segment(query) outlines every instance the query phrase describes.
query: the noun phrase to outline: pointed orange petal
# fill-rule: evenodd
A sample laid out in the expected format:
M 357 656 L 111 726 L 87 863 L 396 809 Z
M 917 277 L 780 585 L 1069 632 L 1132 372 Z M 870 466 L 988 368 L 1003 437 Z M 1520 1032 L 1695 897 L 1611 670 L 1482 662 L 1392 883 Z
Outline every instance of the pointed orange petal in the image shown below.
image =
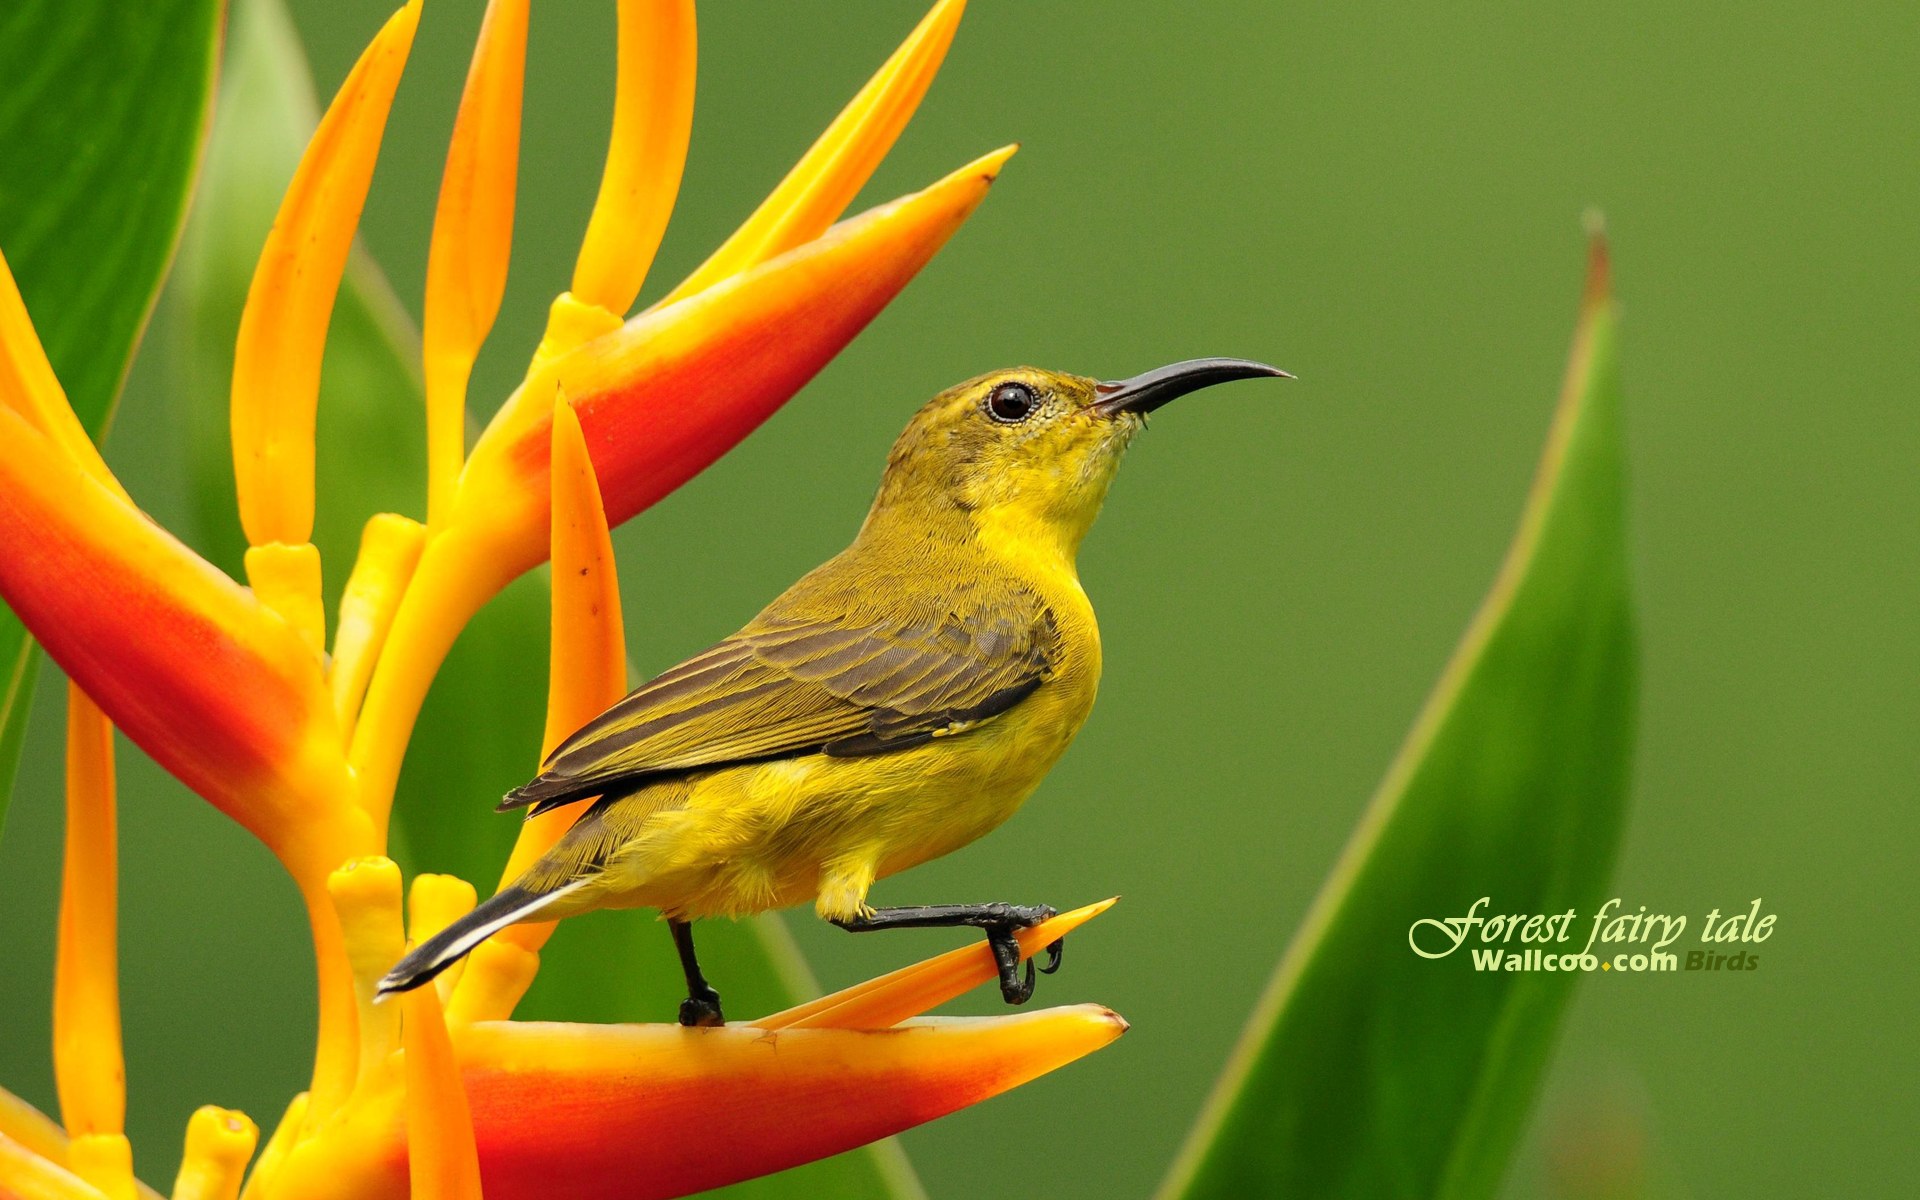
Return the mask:
M 452 499 L 464 453 L 467 384 L 473 363 L 497 316 L 505 286 L 512 237 L 529 0 L 490 0 L 466 80 L 443 176 L 429 251 L 423 325 L 428 444 L 430 520 L 443 518 Z
M 571 290 L 575 300 L 620 316 L 632 307 L 663 236 L 680 185 L 691 128 L 696 62 L 696 32 L 693 0 L 619 0 L 617 81 L 611 141 L 600 187 L 576 265 Z
M 771 1030 L 796 1028 L 884 1029 L 924 1013 L 998 976 L 998 968 L 988 947 L 979 942 L 750 1023 L 754 1027 Z M 1113 906 L 1117 897 L 1062 914 L 1015 935 L 1024 957 L 1030 957 Z
M 771 1032 L 743 1026 L 690 1030 L 671 1025 L 597 1026 L 488 1021 L 458 1028 L 456 1036 L 487 1200 L 524 1200 L 565 1195 L 576 1200 L 658 1200 L 722 1186 L 852 1149 L 999 1094 L 1107 1045 L 1127 1029 L 1124 1021 L 1103 1006 L 1085 1005 L 986 1018 L 920 1019 L 883 1032 L 816 1029 Z M 367 1096 L 293 1154 L 275 1182 L 281 1200 L 403 1200 L 408 1184 L 403 1101 L 394 1088 Z
M 553 565 L 550 679 L 543 756 L 626 693 L 626 654 L 618 575 L 606 512 L 581 423 L 571 404 L 562 398 L 555 406 L 551 437 L 551 561 Z
M 619 699 L 626 692 L 626 658 L 617 573 L 610 533 L 580 424 L 569 403 L 557 401 L 552 429 L 552 608 L 549 700 L 544 752 L 549 753 L 567 736 Z M 537 955 L 553 931 L 554 922 L 532 922 L 508 927 L 471 955 L 450 1003 L 450 1018 L 461 1023 L 508 1017 L 531 983 L 538 965 Z M 577 805 L 524 820 L 501 880 L 503 885 L 518 876 L 565 833 L 584 808 Z
M 10 407 L 82 469 L 125 499 L 126 494 L 105 464 L 91 438 L 82 427 L 52 369 L 3 254 L 0 254 L 0 406 Z
M 714 254 L 663 301 L 669 305 L 816 237 L 836 221 L 880 163 L 910 119 L 945 57 L 964 9 L 964 0 L 940 0 L 754 213 Z
M 0 594 L 58 663 L 124 732 L 165 768 L 264 840 L 292 868 L 340 861 L 348 833 L 335 820 L 351 810 L 352 792 L 319 663 L 297 634 L 257 600 L 62 456 L 10 408 L 0 412 Z
M 538 372 L 495 420 L 477 446 L 462 485 L 460 521 L 484 528 L 506 571 L 517 575 L 545 558 L 552 388 L 567 395 L 581 419 L 611 524 L 616 525 L 662 498 L 722 455 L 774 412 L 834 356 L 893 298 L 976 208 L 1013 148 L 984 157 L 927 189 L 844 222 L 816 240 L 679 303 L 651 310 Z
M 70 1138 L 117 1137 L 124 1132 L 125 1072 L 122 1050 L 117 957 L 117 836 L 112 725 L 77 685 L 70 683 L 68 693 L 66 828 L 54 982 L 53 1043 L 55 1076 L 63 1121 Z M 132 1178 L 81 1172 L 91 1182 L 114 1195 L 131 1190 Z M 112 1155 L 102 1165 L 112 1168 Z
M 563 740 L 626 694 L 626 655 L 618 576 L 608 523 L 580 422 L 569 402 L 558 400 L 552 425 L 551 520 L 552 603 L 549 695 L 543 754 L 550 754 Z M 576 805 L 526 819 L 501 879 L 503 885 L 517 876 L 559 839 L 585 809 Z M 501 940 L 536 954 L 554 930 L 553 921 L 515 925 L 499 934 Z M 490 957 L 481 961 L 482 969 L 500 960 Z
M 310 1094 L 302 1091 L 293 1097 L 279 1122 L 261 1150 L 243 1194 L 248 1197 L 271 1195 L 272 1185 L 287 1160 L 306 1133 L 308 1114 L 310 1110 Z
M 421 0 L 412 0 L 390 18 L 348 75 L 310 142 L 279 211 L 256 268 L 240 324 L 232 384 L 231 417 L 236 483 L 243 526 L 252 545 L 303 544 L 311 540 L 314 503 L 314 429 L 322 354 L 332 308 L 370 181 L 389 109 L 417 27 Z
M 459 1068 L 442 1012 L 439 993 L 435 987 L 418 987 L 405 998 L 405 1056 L 407 1149 L 411 1200 L 480 1200 L 481 1184 L 474 1129 Z

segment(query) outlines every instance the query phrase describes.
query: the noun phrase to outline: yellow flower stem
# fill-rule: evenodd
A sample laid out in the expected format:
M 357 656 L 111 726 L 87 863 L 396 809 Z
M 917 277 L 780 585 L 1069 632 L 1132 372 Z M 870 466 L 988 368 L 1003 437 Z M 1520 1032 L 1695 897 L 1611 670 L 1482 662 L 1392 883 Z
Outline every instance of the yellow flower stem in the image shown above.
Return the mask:
M 546 391 L 550 395 L 554 388 L 550 374 L 543 378 L 543 369 L 561 357 L 595 338 L 619 328 L 624 323 L 617 314 L 606 309 L 580 300 L 569 291 L 557 297 L 550 307 L 548 321 L 543 337 L 532 358 L 527 379 L 520 390 Z
M 370 518 L 364 529 L 358 558 L 341 597 L 328 680 L 342 737 L 350 740 L 367 684 L 384 646 L 397 609 L 416 568 L 427 534 L 422 524 L 397 514 L 383 513 Z
M 398 607 L 370 681 L 350 745 L 349 762 L 356 774 L 358 797 L 372 825 L 376 845 L 384 845 L 400 766 L 421 706 L 434 677 L 460 631 L 485 602 L 512 580 L 498 565 L 505 557 L 490 544 L 486 530 L 456 522 L 429 539 Z
M 357 1078 L 359 1022 L 355 979 L 338 915 L 324 877 L 305 877 L 297 873 L 315 947 L 318 1018 L 313 1073 L 302 1117 L 317 1124 L 344 1103 Z
M 246 1166 L 256 1146 L 259 1129 L 242 1113 L 209 1105 L 195 1111 L 188 1123 L 184 1152 L 171 1194 L 171 1200 L 237 1200 Z
M 64 1165 L 67 1160 L 68 1138 L 59 1124 L 16 1095 L 0 1087 L 0 1138 L 11 1139 L 39 1156 L 57 1164 Z
M 532 360 L 522 392 L 551 395 L 552 379 L 542 379 L 543 368 L 592 339 L 619 327 L 638 295 L 665 231 L 681 181 L 691 129 L 697 43 L 693 0 L 620 0 L 618 11 L 616 94 L 609 148 L 596 200 L 576 263 L 571 290 L 558 296 L 551 306 L 546 330 Z
M 616 89 L 610 145 L 597 196 L 574 271 L 571 293 L 581 304 L 621 317 L 633 306 L 664 234 L 680 185 L 691 130 L 696 60 L 695 6 L 692 0 L 620 0 L 618 7 Z
M 852 201 L 906 125 L 942 63 L 964 9 L 964 0 L 940 0 L 747 221 L 660 304 L 666 305 L 699 292 L 824 233 Z
M 401 882 L 399 869 L 390 859 L 372 855 L 349 861 L 329 876 L 328 885 L 344 941 L 346 956 L 352 971 L 359 1033 L 356 1081 L 370 1079 L 399 1042 L 399 1006 L 376 1004 L 377 981 L 405 952 L 401 912 Z
M 273 543 L 251 547 L 245 554 L 244 563 L 249 582 L 259 600 L 283 619 L 318 656 L 324 652 L 324 617 L 321 594 L 321 560 L 317 550 L 310 542 L 295 545 Z
M 435 987 L 420 987 L 407 994 L 404 1003 L 405 1082 L 409 1181 L 412 1200 L 479 1200 L 481 1193 L 477 1150 L 470 1109 L 442 1009 L 442 993 Z M 471 908 L 476 897 L 472 886 L 449 875 L 420 875 L 414 882 L 409 901 L 412 940 L 417 945 Z
M 293 1098 L 240 1192 L 240 1200 L 262 1200 L 270 1194 L 274 1178 L 292 1151 L 307 1123 L 309 1094 L 303 1091 Z
M 429 252 L 423 328 L 427 418 L 430 522 L 439 526 L 449 514 L 464 454 L 467 385 L 473 363 L 498 313 L 505 286 L 512 233 L 528 17 L 528 0 L 489 0 L 455 123 L 441 186 Z
M 102 1200 L 104 1193 L 60 1164 L 38 1155 L 30 1148 L 0 1134 L 0 1196 L 13 1200 Z
M 70 1139 L 69 1167 L 114 1200 L 129 1200 L 135 1194 L 130 1147 L 124 1134 L 125 1086 L 117 976 L 117 842 L 112 725 L 77 685 L 69 684 L 65 844 L 54 985 L 53 1042 L 55 1074 L 63 1121 Z

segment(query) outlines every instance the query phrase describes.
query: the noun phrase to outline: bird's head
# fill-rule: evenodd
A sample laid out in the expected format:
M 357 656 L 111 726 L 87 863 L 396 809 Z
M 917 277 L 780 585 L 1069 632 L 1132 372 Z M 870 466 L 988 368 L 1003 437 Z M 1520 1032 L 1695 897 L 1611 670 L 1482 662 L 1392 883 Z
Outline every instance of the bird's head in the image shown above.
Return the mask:
M 1109 382 L 1031 367 L 1017 367 L 981 375 L 938 394 L 918 412 L 895 443 L 869 523 L 896 515 L 924 518 L 958 511 L 1000 528 L 1058 544 L 1070 555 L 1097 515 L 1125 449 L 1153 410 L 1189 392 L 1238 379 L 1291 376 L 1271 366 L 1239 359 L 1213 358 L 1180 362 L 1127 379 Z

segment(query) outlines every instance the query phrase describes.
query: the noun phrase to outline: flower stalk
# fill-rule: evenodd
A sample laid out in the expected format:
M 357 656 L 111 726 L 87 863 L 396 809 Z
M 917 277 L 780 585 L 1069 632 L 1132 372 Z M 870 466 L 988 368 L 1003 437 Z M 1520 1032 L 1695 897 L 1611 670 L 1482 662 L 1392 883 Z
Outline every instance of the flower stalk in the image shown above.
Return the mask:
M 131 1147 L 124 1133 L 126 1079 L 122 1049 L 117 960 L 117 828 L 112 725 L 77 684 L 68 688 L 66 824 L 54 991 L 53 1038 L 55 1076 L 62 1117 L 70 1142 L 68 1162 L 74 1173 L 114 1200 L 132 1200 L 134 1189 Z
M 430 245 L 422 331 L 427 430 L 429 524 L 440 524 L 448 514 L 464 458 L 467 387 L 473 364 L 497 316 L 504 295 L 512 236 L 528 20 L 528 0 L 489 0 L 456 119 L 441 186 Z

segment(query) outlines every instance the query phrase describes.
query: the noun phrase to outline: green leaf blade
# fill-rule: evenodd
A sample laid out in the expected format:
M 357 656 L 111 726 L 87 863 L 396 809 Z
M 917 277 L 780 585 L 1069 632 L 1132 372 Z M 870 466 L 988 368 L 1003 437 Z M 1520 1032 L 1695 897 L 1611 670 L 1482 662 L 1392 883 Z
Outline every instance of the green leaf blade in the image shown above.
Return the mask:
M 0 243 L 48 356 L 84 428 L 100 440 L 177 241 L 204 135 L 219 36 L 220 0 L 172 0 L 132 6 L 101 0 L 20 0 L 0 15 L 0 78 L 10 82 L 0 94 Z M 0 822 L 4 819 L 32 689 L 35 648 L 16 616 L 0 605 Z
M 1584 949 L 1587 916 L 1603 897 L 1624 821 L 1635 711 L 1636 655 L 1624 523 L 1623 452 L 1614 314 L 1605 293 L 1604 255 L 1596 248 L 1594 271 L 1564 390 L 1538 476 L 1508 558 L 1277 974 L 1162 1195 L 1182 1200 L 1234 1196 L 1480 1197 L 1496 1191 L 1578 974 L 1477 971 L 1469 942 L 1442 961 L 1423 959 L 1406 944 L 1413 922 L 1464 915 L 1480 896 L 1492 897 L 1485 914 L 1576 914 L 1560 953 Z

